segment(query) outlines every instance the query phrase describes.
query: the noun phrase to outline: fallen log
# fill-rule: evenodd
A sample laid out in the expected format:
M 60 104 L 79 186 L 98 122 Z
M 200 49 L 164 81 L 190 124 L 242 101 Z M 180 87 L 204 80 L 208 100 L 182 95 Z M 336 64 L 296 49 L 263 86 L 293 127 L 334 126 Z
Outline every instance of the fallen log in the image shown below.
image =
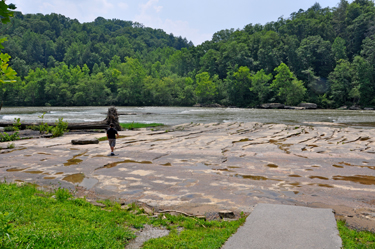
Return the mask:
M 68 123 L 68 130 L 90 129 L 107 129 L 109 128 L 109 124 L 112 123 L 115 125 L 116 130 L 121 131 L 122 129 L 120 125 L 116 107 L 110 107 L 108 110 L 106 119 L 102 121 L 94 122 L 88 122 L 72 123 Z M 21 126 L 19 127 L 22 129 L 26 129 L 28 125 L 29 126 L 37 126 L 41 124 L 41 122 L 21 122 Z M 0 127 L 4 127 L 13 126 L 13 122 L 11 121 L 6 121 L 4 122 L 0 122 Z M 56 126 L 55 123 L 46 123 L 50 126 Z

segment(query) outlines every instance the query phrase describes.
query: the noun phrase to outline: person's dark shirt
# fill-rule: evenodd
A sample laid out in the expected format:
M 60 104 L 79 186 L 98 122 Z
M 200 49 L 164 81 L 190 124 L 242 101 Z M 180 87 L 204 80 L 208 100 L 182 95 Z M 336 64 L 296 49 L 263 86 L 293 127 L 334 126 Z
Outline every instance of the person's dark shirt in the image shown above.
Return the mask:
M 117 130 L 113 128 L 109 128 L 107 131 L 108 139 L 116 139 L 116 134 L 118 134 Z

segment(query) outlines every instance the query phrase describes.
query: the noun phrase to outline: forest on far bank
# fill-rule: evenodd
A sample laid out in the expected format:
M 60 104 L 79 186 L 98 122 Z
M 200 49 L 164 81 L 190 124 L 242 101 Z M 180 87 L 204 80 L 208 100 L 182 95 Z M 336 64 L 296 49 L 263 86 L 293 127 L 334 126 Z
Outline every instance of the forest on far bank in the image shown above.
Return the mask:
M 0 84 L 0 102 L 4 101 L 4 106 L 70 106 L 111 105 L 134 106 L 191 106 L 197 103 L 216 103 L 227 106 L 254 107 L 263 103 L 277 102 L 288 105 L 297 105 L 302 102 L 317 103 L 319 108 L 335 108 L 345 105 L 359 105 L 363 107 L 375 107 L 375 6 L 372 0 L 355 0 L 351 3 L 342 0 L 333 8 L 322 8 L 318 2 L 305 11 L 301 9 L 291 14 L 289 18 L 280 18 L 264 25 L 250 24 L 239 30 L 222 30 L 215 33 L 211 40 L 196 46 L 185 38 L 175 36 L 158 29 L 148 28 L 139 23 L 114 19 L 110 20 L 99 17 L 89 23 L 82 23 L 58 14 L 23 14 L 17 11 L 9 23 L 0 25 L 1 35 L 7 39 L 3 44 L 2 52 L 11 55 L 10 65 L 17 73 L 16 82 Z

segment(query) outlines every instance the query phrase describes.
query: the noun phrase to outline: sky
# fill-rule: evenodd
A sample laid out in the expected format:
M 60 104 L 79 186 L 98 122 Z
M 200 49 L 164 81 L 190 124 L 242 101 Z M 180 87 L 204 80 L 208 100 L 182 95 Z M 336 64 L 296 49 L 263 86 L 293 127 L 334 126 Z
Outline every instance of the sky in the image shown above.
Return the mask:
M 264 24 L 268 22 L 275 21 L 280 17 L 288 18 L 292 12 L 296 12 L 300 9 L 306 10 L 318 1 L 322 7 L 336 7 L 340 0 L 326 0 L 322 1 L 312 0 L 202 0 L 127 0 L 7 0 L 7 3 L 14 3 L 19 11 L 25 14 L 34 13 L 40 13 L 47 14 L 54 13 L 61 14 L 70 18 L 79 20 L 81 23 L 94 21 L 99 16 L 109 19 L 117 19 L 142 23 L 144 26 L 163 30 L 176 36 L 181 36 L 194 43 L 194 45 L 198 45 L 207 40 L 211 40 L 213 34 L 218 31 L 225 29 L 242 29 L 248 24 Z

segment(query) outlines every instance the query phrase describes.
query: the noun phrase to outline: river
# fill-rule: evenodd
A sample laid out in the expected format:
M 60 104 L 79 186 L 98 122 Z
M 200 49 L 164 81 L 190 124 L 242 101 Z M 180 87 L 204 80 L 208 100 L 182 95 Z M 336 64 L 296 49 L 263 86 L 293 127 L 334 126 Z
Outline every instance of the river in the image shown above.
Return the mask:
M 138 115 L 120 115 L 120 122 L 124 123 L 128 122 L 157 123 L 163 123 L 167 125 L 174 125 L 193 122 L 198 123 L 229 122 L 249 122 L 272 123 L 280 123 L 293 125 L 310 124 L 318 124 L 321 122 L 328 122 L 353 126 L 368 127 L 375 127 L 375 111 L 368 111 L 362 110 L 358 111 L 342 110 L 331 110 L 321 109 L 313 110 L 263 109 L 227 108 L 171 107 L 117 107 L 119 113 L 133 113 Z M 42 120 L 38 117 L 45 112 L 44 122 L 55 122 L 59 117 L 63 117 L 64 121 L 73 123 L 80 122 L 85 122 L 100 121 L 105 118 L 108 107 L 3 107 L 0 113 L 0 121 L 12 121 L 16 118 L 21 118 L 21 122 L 36 122 Z

